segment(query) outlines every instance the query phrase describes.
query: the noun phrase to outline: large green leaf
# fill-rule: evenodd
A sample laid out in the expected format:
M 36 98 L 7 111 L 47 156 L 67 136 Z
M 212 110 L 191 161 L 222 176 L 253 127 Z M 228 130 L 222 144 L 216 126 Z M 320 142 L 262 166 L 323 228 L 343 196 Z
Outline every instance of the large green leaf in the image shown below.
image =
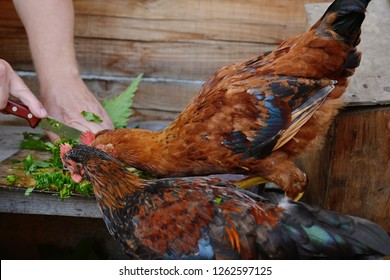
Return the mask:
M 132 110 L 131 110 L 134 94 L 136 91 L 143 75 L 143 72 L 134 79 L 129 87 L 120 94 L 110 99 L 105 99 L 102 104 L 107 113 L 110 117 L 114 124 L 115 129 L 122 128 L 126 127 L 128 123 L 129 119 L 132 114 Z

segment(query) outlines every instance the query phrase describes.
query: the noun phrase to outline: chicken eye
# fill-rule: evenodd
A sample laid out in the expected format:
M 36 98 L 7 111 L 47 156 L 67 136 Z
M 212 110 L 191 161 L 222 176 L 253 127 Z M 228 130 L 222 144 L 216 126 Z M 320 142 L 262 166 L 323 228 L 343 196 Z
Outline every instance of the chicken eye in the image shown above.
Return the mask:
M 76 166 L 78 172 L 82 171 L 83 169 L 83 167 L 81 163 L 77 163 Z
M 86 173 L 85 172 L 83 165 L 81 163 L 77 163 L 76 166 L 78 174 L 84 177 Z

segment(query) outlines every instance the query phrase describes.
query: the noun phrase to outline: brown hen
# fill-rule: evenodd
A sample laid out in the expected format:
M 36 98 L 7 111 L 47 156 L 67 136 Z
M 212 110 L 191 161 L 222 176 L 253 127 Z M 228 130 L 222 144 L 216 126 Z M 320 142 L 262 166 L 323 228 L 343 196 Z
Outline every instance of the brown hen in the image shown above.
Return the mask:
M 366 220 L 355 217 L 342 215 L 292 200 L 272 192 L 266 194 L 268 199 L 237 188 L 232 184 L 217 178 L 197 177 L 170 178 L 150 180 L 141 179 L 127 169 L 117 160 L 102 150 L 84 145 L 78 145 L 73 148 L 64 143 L 61 147 L 61 158 L 76 182 L 83 178 L 91 181 L 99 208 L 109 231 L 123 249 L 131 258 L 144 259 L 306 259 L 329 258 L 333 259 L 352 258 L 381 258 L 390 253 L 390 239 L 386 232 L 379 226 Z
M 355 50 L 359 42 L 360 28 L 365 16 L 366 7 L 370 1 L 364 0 L 336 0 L 319 20 L 307 33 L 295 37 L 281 44 L 276 50 L 262 54 L 253 58 L 222 67 L 209 79 L 176 120 L 163 130 L 159 132 L 137 129 L 125 129 L 99 132 L 93 141 L 83 139 L 84 143 L 104 149 L 126 164 L 158 176 L 182 176 L 221 173 L 235 173 L 256 175 L 279 185 L 289 197 L 295 197 L 304 190 L 307 184 L 307 177 L 294 163 L 294 157 L 311 148 L 315 148 L 320 145 L 333 119 L 343 105 L 342 95 L 348 84 L 348 77 L 352 75 L 360 62 L 361 54 Z

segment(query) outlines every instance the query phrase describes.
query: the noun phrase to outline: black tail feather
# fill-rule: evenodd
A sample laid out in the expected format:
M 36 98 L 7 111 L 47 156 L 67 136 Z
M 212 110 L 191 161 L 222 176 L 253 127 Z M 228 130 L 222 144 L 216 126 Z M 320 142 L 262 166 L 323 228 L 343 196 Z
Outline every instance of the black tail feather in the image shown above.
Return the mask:
M 284 209 L 281 222 L 268 233 L 268 239 L 264 242 L 257 240 L 260 244 L 272 258 L 330 259 L 381 259 L 390 254 L 390 238 L 387 232 L 378 225 L 368 220 L 353 216 L 343 215 L 308 204 L 299 202 L 294 202 L 284 197 L 284 195 L 274 192 L 271 189 L 262 194 L 271 201 L 277 204 Z

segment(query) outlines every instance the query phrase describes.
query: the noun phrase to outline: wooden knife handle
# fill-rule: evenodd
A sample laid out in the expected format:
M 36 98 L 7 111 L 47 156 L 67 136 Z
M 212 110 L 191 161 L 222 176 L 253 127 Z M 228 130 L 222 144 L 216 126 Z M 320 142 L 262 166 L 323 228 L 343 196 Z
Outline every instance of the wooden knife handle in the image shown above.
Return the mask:
M 22 104 L 15 101 L 9 100 L 8 101 L 6 107 L 2 110 L 0 111 L 5 114 L 10 114 L 26 119 L 31 127 L 34 128 L 37 126 L 41 119 L 38 118 L 34 116 L 28 108 L 28 107 Z

